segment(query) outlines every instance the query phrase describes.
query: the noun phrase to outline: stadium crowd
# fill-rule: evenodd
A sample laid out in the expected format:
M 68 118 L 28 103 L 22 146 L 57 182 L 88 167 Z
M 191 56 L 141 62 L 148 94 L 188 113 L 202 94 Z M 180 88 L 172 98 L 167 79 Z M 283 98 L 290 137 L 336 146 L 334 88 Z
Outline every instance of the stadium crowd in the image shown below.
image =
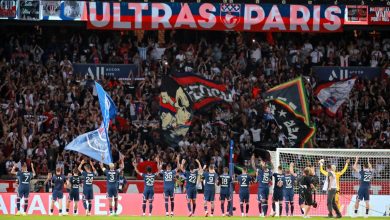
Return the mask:
M 6 175 L 19 161 L 34 162 L 37 174 L 44 175 L 58 167 L 63 167 L 66 174 L 82 160 L 81 155 L 63 150 L 66 145 L 80 134 L 98 128 L 101 119 L 97 95 L 91 79 L 86 80 L 73 71 L 72 63 L 130 63 L 138 65 L 146 79 L 139 81 L 120 81 L 110 78 L 100 82 L 111 95 L 119 112 L 110 129 L 114 160 L 118 160 L 121 152 L 125 158 L 125 174 L 135 175 L 130 161 L 138 162 L 152 160 L 158 156 L 165 162 L 173 163 L 178 155 L 191 161 L 197 158 L 204 164 L 215 164 L 220 171 L 228 162 L 228 142 L 232 133 L 240 147 L 235 147 L 236 161 L 242 164 L 250 158 L 255 148 L 271 149 L 277 147 L 289 147 L 286 139 L 274 122 L 266 119 L 265 104 L 260 94 L 272 87 L 301 75 L 305 76 L 311 111 L 311 120 L 317 124 L 317 131 L 311 147 L 356 149 L 363 148 L 390 148 L 390 82 L 385 70 L 389 68 L 390 39 L 358 32 L 323 35 L 319 40 L 315 35 L 291 34 L 274 34 L 273 39 L 261 33 L 168 31 L 164 34 L 153 32 L 117 32 L 81 31 L 76 28 L 63 30 L 36 27 L 29 29 L 2 30 L 0 38 L 0 176 Z M 196 73 L 206 78 L 222 82 L 232 90 L 235 101 L 231 106 L 225 105 L 195 116 L 192 127 L 187 136 L 176 149 L 162 143 L 159 131 L 159 89 L 162 75 L 185 71 Z M 383 67 L 384 75 L 372 81 L 358 80 L 349 100 L 341 108 L 334 118 L 327 116 L 322 106 L 313 94 L 313 88 L 317 83 L 311 72 L 311 67 L 320 65 L 334 66 L 362 66 Z

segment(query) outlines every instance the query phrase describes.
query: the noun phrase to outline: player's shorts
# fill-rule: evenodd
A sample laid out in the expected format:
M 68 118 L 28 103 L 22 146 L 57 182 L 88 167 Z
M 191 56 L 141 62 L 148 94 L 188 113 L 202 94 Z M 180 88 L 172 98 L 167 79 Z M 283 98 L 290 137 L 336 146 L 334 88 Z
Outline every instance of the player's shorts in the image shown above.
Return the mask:
M 71 189 L 69 193 L 69 200 L 72 201 L 78 201 L 80 200 L 79 196 L 80 198 L 79 194 L 79 190 L 75 190 Z
M 61 191 L 54 190 L 52 193 L 52 200 L 57 201 L 59 199 L 63 199 L 63 192 Z
M 229 200 L 231 200 L 232 197 L 230 192 L 222 192 L 221 190 L 220 195 L 220 201 Z
M 195 187 L 190 187 L 192 188 L 187 188 L 186 195 L 187 193 L 187 199 L 196 199 L 197 195 L 197 191 Z
M 93 200 L 94 198 L 93 189 L 91 188 L 83 188 L 83 195 L 85 200 Z
M 258 191 L 258 201 L 267 200 L 268 200 L 269 194 L 269 188 L 259 188 Z
M 213 202 L 215 199 L 215 191 L 213 191 L 207 190 L 209 191 L 205 191 L 204 194 L 204 200 L 208 202 Z
M 165 188 L 164 191 L 164 196 L 165 198 L 169 197 L 173 198 L 174 196 L 174 188 Z
M 283 195 L 284 193 L 284 200 L 286 201 L 293 202 L 294 200 L 294 191 L 292 190 L 284 190 Z
M 305 192 L 303 194 L 304 201 L 304 204 L 309 206 L 313 205 L 313 197 L 311 192 L 309 191 Z
M 154 198 L 154 190 L 152 189 L 145 189 L 143 195 L 143 199 L 146 200 L 153 200 Z
M 369 201 L 369 189 L 367 188 L 359 188 L 358 193 L 357 199 L 360 200 Z
M 29 193 L 30 193 L 29 187 L 19 187 L 17 193 L 18 191 L 18 197 L 20 198 L 24 198 L 22 197 L 27 198 L 29 197 Z
M 245 192 L 239 192 L 240 203 L 249 203 L 249 191 Z
M 273 201 L 283 201 L 283 191 L 281 190 L 274 190 L 273 195 Z
M 116 186 L 108 186 L 107 191 L 107 198 L 117 198 L 118 196 L 118 190 Z

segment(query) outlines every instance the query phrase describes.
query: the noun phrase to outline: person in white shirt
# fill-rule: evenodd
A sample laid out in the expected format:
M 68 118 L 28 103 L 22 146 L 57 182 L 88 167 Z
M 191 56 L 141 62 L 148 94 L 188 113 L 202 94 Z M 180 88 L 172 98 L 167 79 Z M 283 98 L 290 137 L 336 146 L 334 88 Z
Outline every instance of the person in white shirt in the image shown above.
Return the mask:
M 261 139 L 261 130 L 258 125 L 254 127 L 250 129 L 250 130 L 252 134 L 252 139 L 253 143 L 255 146 L 259 146 Z
M 328 216 L 329 218 L 333 218 L 333 210 L 334 210 L 337 216 L 337 218 L 341 218 L 342 216 L 336 203 L 335 196 L 336 198 L 337 188 L 337 183 L 335 171 L 337 166 L 328 164 L 327 167 L 328 174 L 327 181 L 325 185 L 325 187 L 327 183 L 327 187 L 328 195 L 327 200 Z
M 343 51 L 342 51 L 340 55 L 340 66 L 343 67 L 348 67 L 349 65 L 349 55 L 345 53 L 347 52 Z
M 315 50 L 310 53 L 311 61 L 312 64 L 316 65 L 320 63 L 323 57 L 323 53 L 316 48 Z
M 377 48 L 373 51 L 372 50 L 371 57 L 371 62 L 370 60 L 371 67 L 377 67 L 379 63 L 379 62 L 382 58 L 383 57 L 382 53 L 379 49 L 379 47 L 375 47 Z

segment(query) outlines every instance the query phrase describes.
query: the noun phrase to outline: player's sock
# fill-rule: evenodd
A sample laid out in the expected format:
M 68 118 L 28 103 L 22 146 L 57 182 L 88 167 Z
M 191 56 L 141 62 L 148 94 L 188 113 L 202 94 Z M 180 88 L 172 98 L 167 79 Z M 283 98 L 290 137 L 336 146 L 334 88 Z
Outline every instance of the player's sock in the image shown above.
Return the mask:
M 193 211 L 191 212 L 195 213 L 196 208 L 196 204 L 194 200 L 193 203 Z
M 153 205 L 150 201 L 149 204 L 149 213 L 152 213 Z
M 369 209 L 366 209 L 366 215 L 368 215 L 369 211 Z
M 66 208 L 66 212 L 69 213 L 69 208 Z
M 358 211 L 356 208 L 354 212 L 356 215 Z
M 263 203 L 259 202 L 258 203 L 259 214 L 263 213 L 262 212 L 262 204 Z
M 77 208 L 74 209 L 74 214 L 78 213 L 77 212 Z
M 290 202 L 291 210 L 291 215 L 293 215 L 294 211 L 294 203 L 292 202 Z
M 204 205 L 204 211 L 207 212 L 208 210 L 207 211 L 208 207 L 207 205 L 208 204 Z
M 246 214 L 248 214 L 249 210 L 249 203 L 246 203 Z
M 244 207 L 243 203 L 240 203 L 240 207 L 241 213 L 244 213 Z
M 27 213 L 28 205 L 28 199 L 25 199 L 24 202 L 24 212 Z
M 300 207 L 301 213 L 302 214 L 304 214 L 304 209 Z
M 113 209 L 112 208 L 112 207 L 109 208 L 110 212 L 111 214 Z
M 143 213 L 145 213 L 146 209 L 146 200 L 143 200 L 142 207 Z
M 285 202 L 285 204 L 286 216 L 290 215 L 289 214 L 289 202 Z
M 232 208 L 232 202 L 230 201 L 228 201 L 227 210 L 229 213 Z
M 170 198 L 171 204 L 171 212 L 174 212 L 174 198 L 172 197 Z
M 274 200 L 272 203 L 272 211 L 275 212 L 276 212 L 276 206 Z
M 17 210 L 20 211 L 20 198 L 17 198 L 17 202 L 16 200 L 17 206 Z
M 191 212 L 191 204 L 192 203 L 188 202 L 187 205 L 189 212 Z
M 114 198 L 114 212 L 117 213 L 117 208 L 118 210 L 117 206 L 118 208 L 118 198 Z
M 224 208 L 224 203 L 226 202 L 222 201 L 221 202 L 221 211 L 223 215 L 225 213 Z
M 83 205 L 84 209 L 88 210 L 87 209 L 87 200 L 85 199 L 83 199 Z
M 214 213 L 214 211 L 215 205 L 214 207 L 214 202 L 212 202 L 211 207 L 211 215 L 215 214 Z
M 164 198 L 165 202 L 165 208 L 167 214 L 168 212 L 168 197 L 166 197 Z
M 50 213 L 53 213 L 53 208 L 51 208 L 50 211 Z
M 262 203 L 262 210 L 265 216 L 267 215 L 268 209 L 268 201 L 266 201 Z
M 282 214 L 282 210 L 283 206 L 282 208 L 282 203 L 283 202 L 279 201 L 279 216 L 283 215 Z
M 92 202 L 90 199 L 88 202 L 88 210 L 90 214 L 91 212 L 92 206 Z

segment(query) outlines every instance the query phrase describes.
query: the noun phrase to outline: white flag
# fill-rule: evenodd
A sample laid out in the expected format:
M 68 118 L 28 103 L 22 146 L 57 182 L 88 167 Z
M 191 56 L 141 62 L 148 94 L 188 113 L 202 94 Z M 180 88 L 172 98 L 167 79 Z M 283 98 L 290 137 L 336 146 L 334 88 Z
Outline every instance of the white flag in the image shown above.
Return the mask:
M 347 80 L 335 82 L 331 82 L 323 84 L 321 84 L 316 88 L 315 93 L 317 97 L 323 106 L 327 109 L 327 113 L 333 116 L 336 114 L 339 108 L 349 97 L 350 92 L 354 86 L 356 79 L 356 77 Z

